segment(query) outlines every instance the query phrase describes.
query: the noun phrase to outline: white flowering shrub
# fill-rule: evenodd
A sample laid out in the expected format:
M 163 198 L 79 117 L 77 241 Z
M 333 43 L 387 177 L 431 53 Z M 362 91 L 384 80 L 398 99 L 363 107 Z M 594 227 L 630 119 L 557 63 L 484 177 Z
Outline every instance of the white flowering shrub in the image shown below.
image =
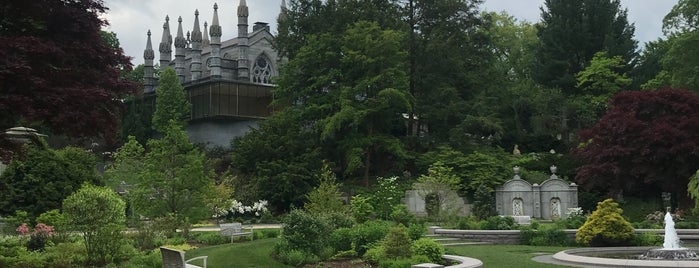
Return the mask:
M 241 217 L 247 219 L 261 216 L 268 211 L 268 200 L 259 200 L 255 202 L 251 205 L 245 205 L 241 202 L 234 199 L 232 199 L 225 202 L 226 205 L 215 209 L 214 212 L 213 218 L 234 217 Z

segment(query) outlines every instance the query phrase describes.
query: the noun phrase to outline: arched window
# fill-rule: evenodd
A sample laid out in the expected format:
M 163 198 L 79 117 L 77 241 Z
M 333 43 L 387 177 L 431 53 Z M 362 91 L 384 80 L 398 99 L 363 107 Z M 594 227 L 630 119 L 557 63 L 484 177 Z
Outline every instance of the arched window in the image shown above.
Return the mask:
M 254 66 L 252 70 L 252 83 L 268 84 L 272 84 L 271 78 L 272 74 L 272 69 L 270 60 L 263 54 L 257 57 L 255 61 Z

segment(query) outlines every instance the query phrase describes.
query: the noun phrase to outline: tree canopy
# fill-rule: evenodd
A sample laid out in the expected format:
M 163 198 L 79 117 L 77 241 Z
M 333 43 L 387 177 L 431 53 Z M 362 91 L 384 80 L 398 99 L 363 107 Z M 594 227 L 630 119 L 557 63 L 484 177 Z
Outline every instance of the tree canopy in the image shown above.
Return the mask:
M 696 149 L 699 141 L 699 95 L 685 90 L 664 89 L 653 91 L 628 91 L 617 94 L 610 102 L 611 108 L 595 126 L 581 132 L 581 146 L 573 152 L 583 160 L 583 164 L 578 168 L 576 179 L 581 185 L 587 188 L 606 189 L 610 194 L 627 193 L 642 193 L 651 189 L 658 189 L 675 194 L 687 206 L 687 186 L 689 179 L 699 167 L 699 153 Z
M 124 55 L 121 49 L 114 47 L 102 38 L 101 28 L 108 23 L 100 17 L 107 10 L 102 1 L 90 0 L 66 1 L 39 0 L 35 1 L 11 1 L 3 4 L 0 8 L 0 57 L 0 115 L 0 130 L 15 126 L 20 123 L 41 126 L 44 133 L 66 134 L 71 137 L 100 137 L 114 143 L 118 130 L 118 120 L 121 110 L 121 98 L 135 89 L 134 84 L 120 77 L 120 71 L 131 69 L 130 59 Z

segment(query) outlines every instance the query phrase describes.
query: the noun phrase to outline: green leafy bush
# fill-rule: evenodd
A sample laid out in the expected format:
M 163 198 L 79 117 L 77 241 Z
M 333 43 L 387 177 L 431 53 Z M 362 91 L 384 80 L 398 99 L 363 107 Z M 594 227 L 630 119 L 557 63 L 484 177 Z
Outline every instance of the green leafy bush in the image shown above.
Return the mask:
M 379 244 L 378 244 L 366 250 L 362 257 L 364 260 L 372 264 L 380 264 L 378 263 L 382 260 L 388 259 L 387 258 L 383 245 Z
M 85 266 L 87 259 L 87 253 L 85 247 L 80 243 L 61 243 L 46 248 L 43 254 L 46 259 L 47 267 L 58 268 L 64 268 L 81 267 Z
M 352 215 L 358 223 L 362 223 L 367 221 L 373 218 L 373 213 L 374 209 L 372 205 L 371 206 L 371 201 L 369 197 L 367 197 L 360 195 L 356 195 L 352 197 L 350 202 L 351 212 Z
M 460 217 L 457 223 L 457 228 L 461 230 L 475 230 L 480 229 L 480 225 L 478 220 L 474 217 Z
M 294 209 L 283 219 L 284 227 L 280 240 L 275 247 L 275 253 L 280 259 L 283 262 L 290 265 L 302 259 L 307 261 L 315 259 L 319 256 L 328 254 L 322 254 L 324 250 L 328 245 L 328 236 L 333 230 L 327 218 L 321 215 L 316 215 L 300 210 Z
M 507 216 L 504 217 L 500 216 L 491 216 L 486 219 L 486 221 L 481 224 L 481 229 L 486 230 L 516 230 L 520 227 L 515 221 L 513 217 Z
M 427 230 L 423 222 L 412 222 L 408 227 L 408 235 L 412 241 L 417 240 L 421 238 L 425 234 Z
M 584 225 L 578 229 L 576 236 L 576 240 L 579 244 L 594 246 L 621 246 L 631 244 L 634 238 L 634 231 L 633 227 L 622 215 L 623 211 L 618 204 L 611 199 L 607 199 L 598 203 L 597 208 L 587 219 Z
M 358 225 L 353 228 L 353 233 L 352 235 L 355 248 L 359 256 L 363 256 L 367 249 L 371 248 L 374 244 L 383 239 L 390 229 L 392 225 L 390 222 L 379 220 L 373 220 Z
M 200 234 L 197 234 L 192 238 L 199 243 L 205 244 L 208 245 L 217 245 L 229 243 L 230 239 L 227 237 L 221 235 L 220 233 L 216 232 L 204 232 Z
M 415 222 L 415 217 L 408 209 L 407 205 L 403 204 L 399 204 L 399 205 L 394 206 L 392 211 L 390 215 L 390 219 L 395 222 L 403 225 L 406 226 L 410 225 L 414 220 Z
M 660 246 L 664 242 L 664 238 L 661 236 L 657 234 L 653 233 L 642 233 L 640 234 L 635 236 L 633 245 L 638 246 Z
M 426 256 L 430 262 L 435 263 L 439 263 L 442 261 L 442 257 L 445 253 L 444 247 L 432 239 L 428 238 L 422 238 L 413 242 L 412 247 L 411 247 L 413 255 L 419 255 Z
M 391 228 L 386 236 L 382 242 L 384 246 L 386 253 L 387 257 L 392 258 L 398 258 L 407 257 L 411 256 L 411 241 L 407 233 L 407 228 L 401 224 L 397 226 Z
M 328 244 L 337 251 L 345 251 L 352 250 L 353 230 L 350 228 L 340 228 L 333 231 L 330 236 Z

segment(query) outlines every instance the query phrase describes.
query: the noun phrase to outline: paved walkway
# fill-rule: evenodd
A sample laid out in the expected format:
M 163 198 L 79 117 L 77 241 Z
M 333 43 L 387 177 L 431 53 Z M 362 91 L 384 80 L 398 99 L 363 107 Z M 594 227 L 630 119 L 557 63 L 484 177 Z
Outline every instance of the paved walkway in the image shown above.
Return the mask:
M 275 228 L 277 229 L 282 228 L 282 224 L 251 224 L 253 227 L 253 229 L 271 229 Z M 217 226 L 207 226 L 203 227 L 198 227 L 192 228 L 191 232 L 192 231 L 220 231 L 220 228 Z M 251 226 L 249 225 L 243 225 L 246 226 Z

